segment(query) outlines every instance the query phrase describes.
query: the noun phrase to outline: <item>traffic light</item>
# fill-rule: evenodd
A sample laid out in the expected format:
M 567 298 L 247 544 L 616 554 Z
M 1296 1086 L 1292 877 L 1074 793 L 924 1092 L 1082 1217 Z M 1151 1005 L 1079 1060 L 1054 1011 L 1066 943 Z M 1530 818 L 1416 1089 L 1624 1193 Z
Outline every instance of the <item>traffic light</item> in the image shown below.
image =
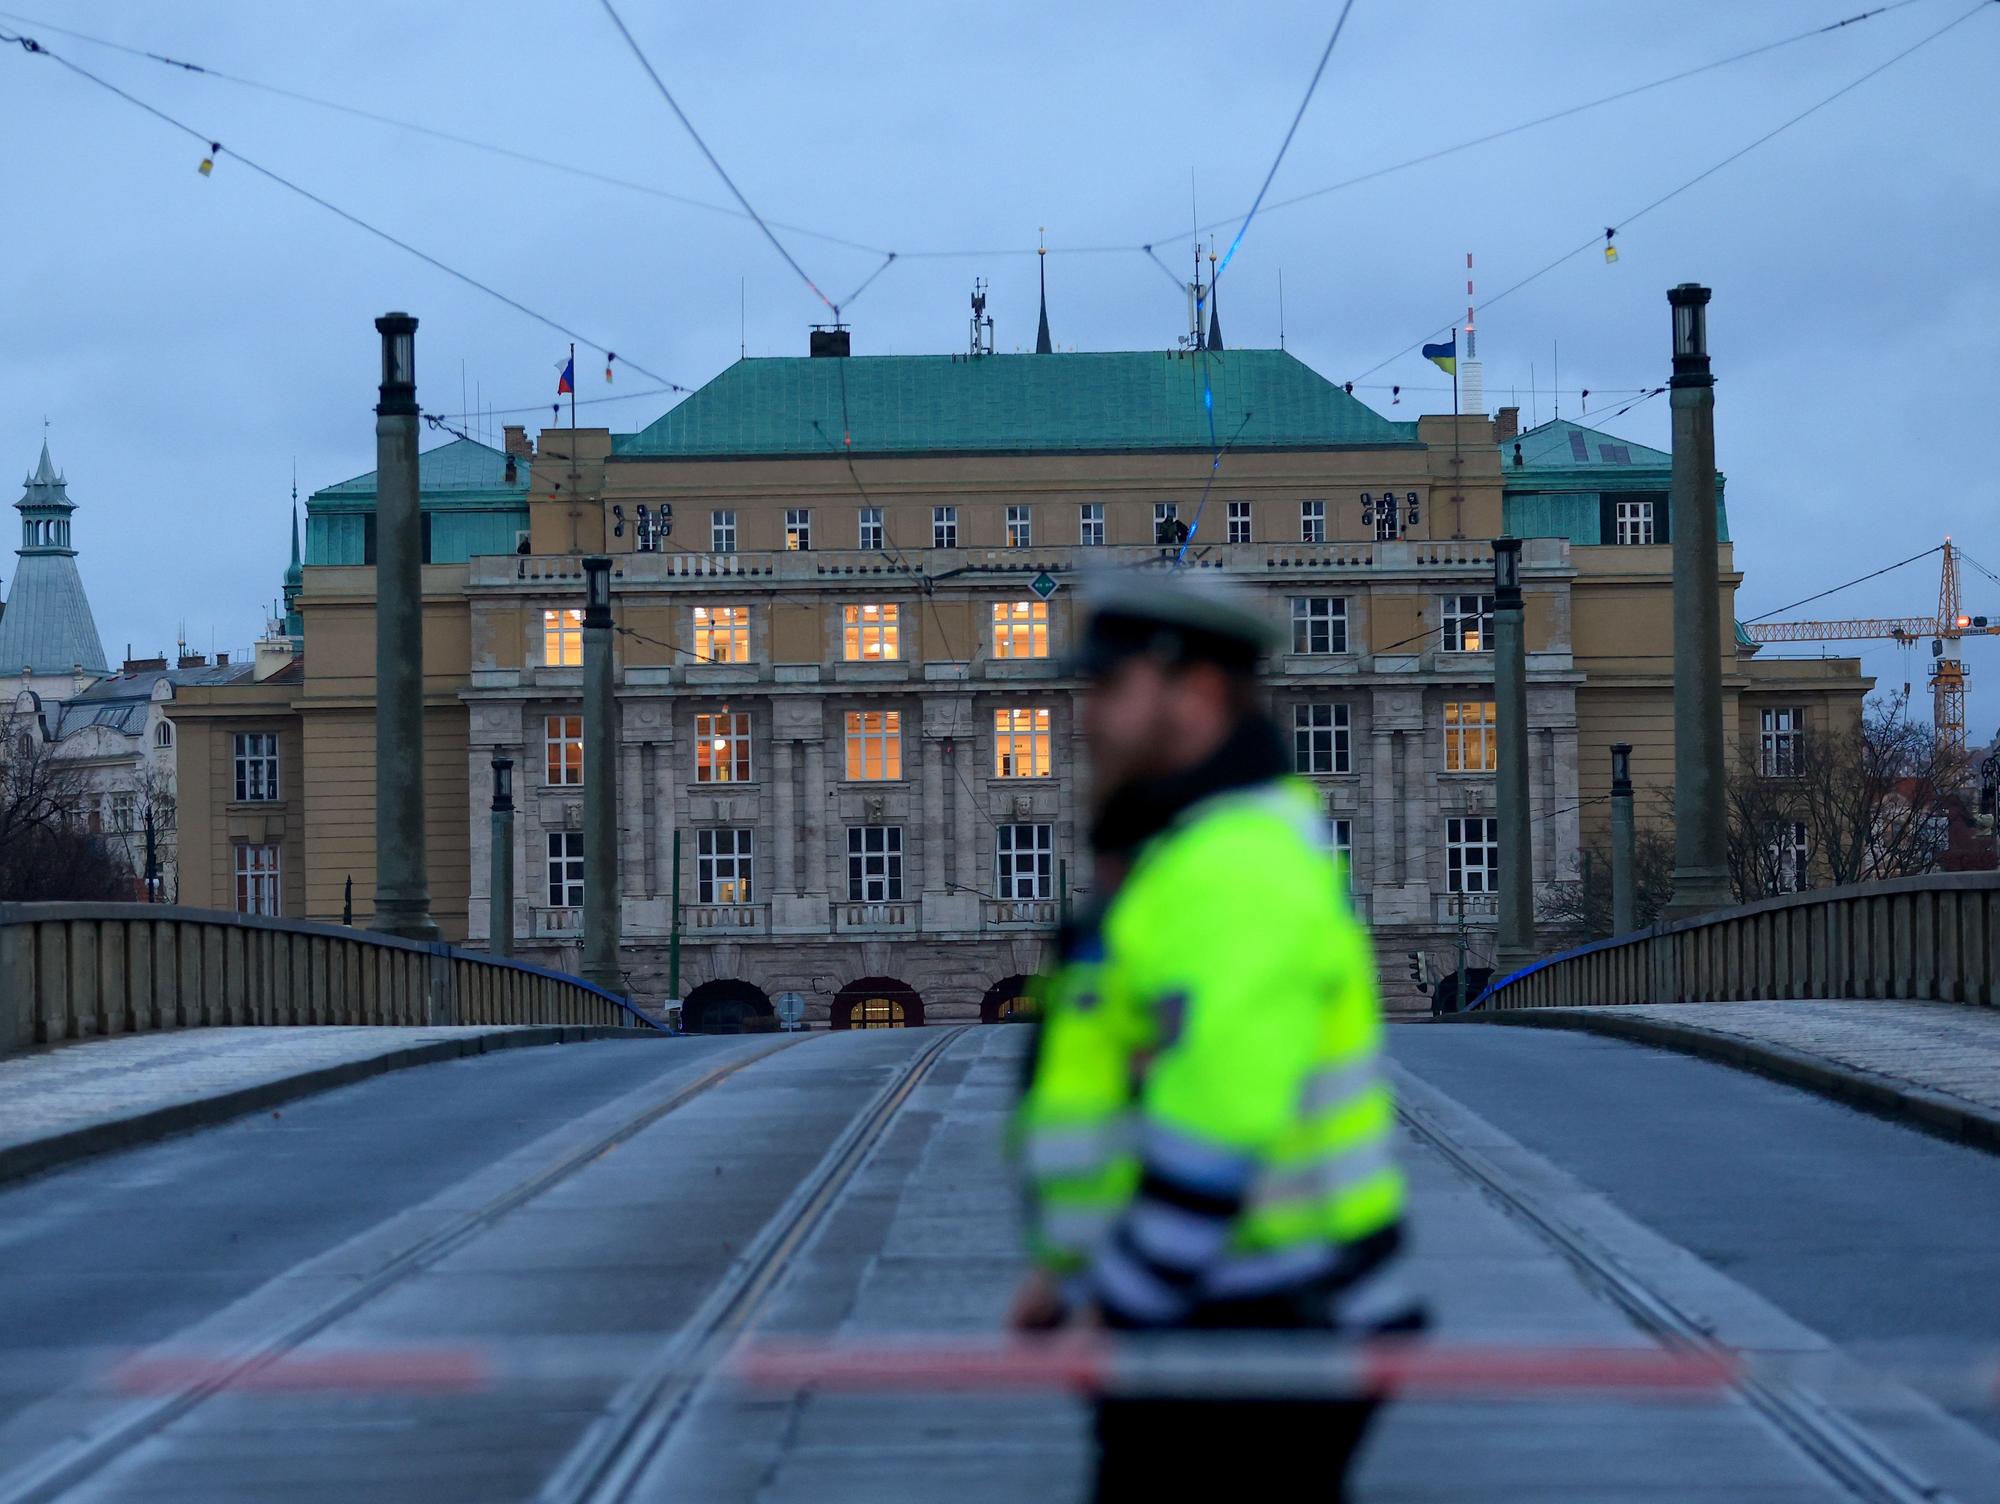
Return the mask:
M 1425 962 L 1420 952 L 1406 952 L 1408 958 L 1410 979 L 1419 993 L 1425 995 L 1430 994 L 1430 985 L 1425 973 L 1427 969 Z

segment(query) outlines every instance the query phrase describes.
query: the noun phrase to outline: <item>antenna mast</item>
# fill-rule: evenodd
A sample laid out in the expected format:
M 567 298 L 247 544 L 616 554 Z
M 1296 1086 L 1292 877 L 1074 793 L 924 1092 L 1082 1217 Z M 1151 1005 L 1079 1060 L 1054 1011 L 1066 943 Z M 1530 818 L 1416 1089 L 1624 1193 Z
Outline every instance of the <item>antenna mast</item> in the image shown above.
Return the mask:
M 969 356 L 974 359 L 993 354 L 994 349 L 994 322 L 987 313 L 988 285 L 984 278 L 976 278 L 971 300 Z

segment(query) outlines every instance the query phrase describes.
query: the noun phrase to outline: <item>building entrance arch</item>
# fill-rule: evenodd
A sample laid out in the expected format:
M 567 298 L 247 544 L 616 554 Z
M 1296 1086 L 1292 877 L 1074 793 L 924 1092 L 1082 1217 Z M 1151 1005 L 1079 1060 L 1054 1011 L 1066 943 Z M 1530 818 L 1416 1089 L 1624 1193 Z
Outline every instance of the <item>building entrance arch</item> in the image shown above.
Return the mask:
M 717 979 L 699 985 L 689 992 L 682 1004 L 682 1028 L 688 1032 L 720 1034 L 755 1032 L 774 1027 L 775 1015 L 771 1001 L 765 992 L 753 984 L 735 979 Z
M 997 982 L 987 990 L 980 1004 L 980 1020 L 982 1024 L 1033 1021 L 1039 1017 L 1039 1006 L 1031 990 L 1031 978 L 1024 974 L 1017 974 Z
M 896 978 L 870 977 L 857 980 L 842 988 L 833 1001 L 830 1014 L 831 1029 L 919 1027 L 924 1023 L 922 1000 L 915 990 Z

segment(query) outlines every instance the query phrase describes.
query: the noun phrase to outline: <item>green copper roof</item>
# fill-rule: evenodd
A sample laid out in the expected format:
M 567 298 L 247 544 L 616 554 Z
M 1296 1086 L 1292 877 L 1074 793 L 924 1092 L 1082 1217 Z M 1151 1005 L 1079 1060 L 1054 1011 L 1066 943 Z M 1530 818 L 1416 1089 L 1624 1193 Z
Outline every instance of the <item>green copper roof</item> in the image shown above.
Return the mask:
M 1518 440 L 1501 444 L 1503 467 L 1510 471 L 1514 468 L 1513 453 L 1515 442 L 1519 442 L 1523 469 L 1538 470 L 1629 472 L 1647 469 L 1671 470 L 1671 455 L 1608 433 L 1559 418 L 1519 434 Z
M 37 470 L 26 481 L 23 497 L 14 505 L 24 514 L 23 539 L 0 616 L 0 675 L 14 676 L 25 668 L 39 674 L 67 674 L 78 666 L 95 675 L 109 668 L 76 561 L 76 550 L 68 543 L 28 543 L 28 522 L 51 526 L 70 517 L 76 506 L 67 496 L 64 479 L 54 470 L 45 441 Z
M 1239 449 L 1414 446 L 1416 425 L 1389 422 L 1285 351 L 1233 350 L 1224 352 L 1102 352 L 1037 355 L 760 358 L 740 360 L 641 432 L 613 437 L 615 457 L 656 457 L 916 453 L 1039 453 L 1209 449 L 1231 442 Z M 1204 391 L 1213 393 L 1213 424 Z
M 510 484 L 506 477 L 506 452 L 467 439 L 454 440 L 419 454 L 419 488 L 423 501 L 454 499 L 526 498 L 532 461 L 517 461 L 515 480 Z M 378 486 L 374 470 L 313 493 L 308 504 L 309 513 L 323 503 L 361 501 L 372 503 Z

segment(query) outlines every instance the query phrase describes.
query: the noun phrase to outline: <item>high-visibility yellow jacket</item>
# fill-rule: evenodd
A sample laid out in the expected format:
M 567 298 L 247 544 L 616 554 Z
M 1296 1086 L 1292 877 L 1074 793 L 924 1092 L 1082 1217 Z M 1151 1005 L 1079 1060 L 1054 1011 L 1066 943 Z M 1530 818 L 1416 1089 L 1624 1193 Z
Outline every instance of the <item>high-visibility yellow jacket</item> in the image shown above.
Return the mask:
M 1042 1037 L 1015 1130 L 1029 1180 L 1032 1251 L 1045 1268 L 1087 1278 L 1090 1294 L 1116 1318 L 1137 1325 L 1177 1325 L 1201 1304 L 1260 1299 L 1336 1276 L 1344 1250 L 1394 1231 L 1404 1208 L 1404 1182 L 1391 1154 L 1393 1100 L 1379 1069 L 1380 1025 L 1372 950 L 1344 895 L 1346 886 L 1309 789 L 1288 778 L 1223 792 L 1193 805 L 1142 847 L 1099 927 L 1044 984 Z

